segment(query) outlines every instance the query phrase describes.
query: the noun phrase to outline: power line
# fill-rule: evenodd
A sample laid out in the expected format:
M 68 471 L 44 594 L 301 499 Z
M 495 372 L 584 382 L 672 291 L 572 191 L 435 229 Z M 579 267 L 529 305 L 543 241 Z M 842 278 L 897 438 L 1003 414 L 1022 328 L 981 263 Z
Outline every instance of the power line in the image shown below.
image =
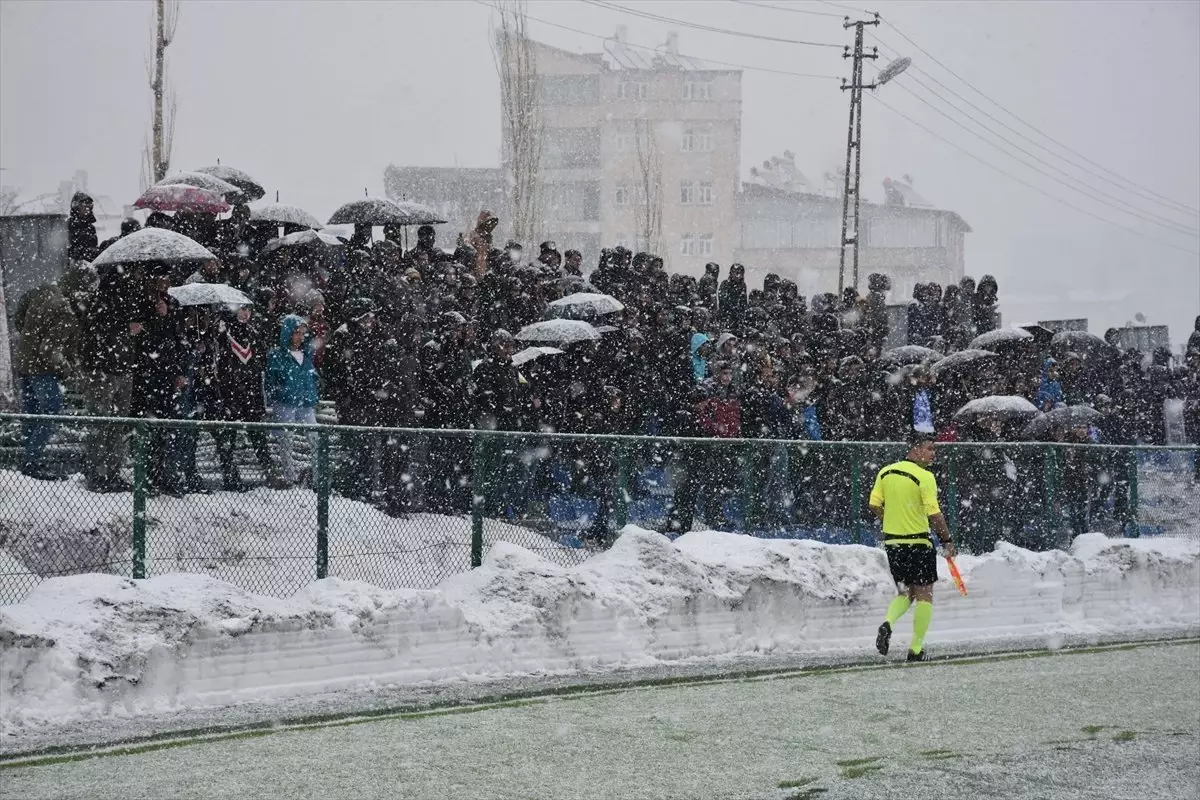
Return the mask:
M 837 76 L 806 73 L 721 61 L 705 57 L 701 60 L 709 64 L 756 72 L 761 72 L 803 78 L 837 81 L 841 78 Z M 611 40 L 612 37 L 568 26 L 525 14 L 526 19 L 554 28 L 606 41 Z M 658 53 L 658 48 L 630 43 L 624 41 L 621 46 Z M 483 0 L 471 0 L 476 3 L 495 10 L 499 10 L 494 4 Z
M 850 6 L 825 0 L 817 0 L 824 5 L 865 16 L 873 16 L 875 12 L 868 11 Z
M 1106 183 L 1114 185 L 1118 190 L 1131 192 L 1142 199 L 1169 209 L 1175 213 L 1182 213 L 1192 215 L 1180 204 L 1173 201 L 1156 200 L 1145 193 L 1116 184 L 1109 178 L 1054 151 L 993 115 L 985 109 L 980 107 L 940 81 L 934 76 L 919 67 L 914 67 L 913 71 L 923 75 L 943 89 L 1002 127 L 1049 154 L 1054 158 L 1059 159 L 1081 170 L 1091 176 Z M 898 54 L 897 49 L 893 47 L 877 36 L 878 43 L 894 55 Z M 936 92 L 925 84 L 921 84 L 919 80 L 911 78 L 936 96 L 938 96 Z M 1047 163 L 1036 156 L 1029 154 L 1043 163 Z M 953 104 L 940 97 L 945 102 L 953 107 Z M 1128 202 L 1119 198 L 1115 198 L 1122 202 Z M 1152 210 L 1146 213 L 1157 213 Z M 1096 189 L 1102 194 L 1103 190 Z M 1052 169 L 1058 169 L 1051 166 Z
M 1044 170 L 1019 157 L 965 125 L 905 85 L 911 79 L 944 103 L 977 125 L 984 126 L 960 108 L 939 95 L 926 84 L 913 77 L 896 83 L 899 87 L 970 134 L 990 145 L 1014 160 L 1069 189 L 1089 197 L 1096 202 L 1168 230 L 1200 239 L 1200 231 L 1171 221 L 1158 219 L 1140 209 L 1124 205 L 1125 201 L 1121 198 L 1085 184 L 997 132 L 992 131 L 992 135 L 1038 162 L 1066 177 L 1071 183 L 1055 177 Z M 1114 203 L 1101 198 L 1110 198 Z
M 600 8 L 654 21 L 671 24 L 703 31 L 757 40 L 797 45 L 830 48 L 842 50 L 844 46 L 839 44 L 816 42 L 758 34 L 705 25 L 688 21 L 677 19 L 635 9 L 631 9 L 614 3 L 604 2 L 600 0 L 581 0 L 586 3 Z
M 992 170 L 1037 192 L 1048 198 L 1093 218 L 1159 244 L 1196 256 L 1200 256 L 1200 252 L 1192 250 L 1152 236 L 1136 229 L 1108 219 L 1054 195 L 994 165 L 944 137 L 878 98 L 873 92 L 870 96 L 875 102 L 924 131 L 931 136 L 952 147 Z
M 989 102 L 1047 140 L 1103 171 L 1113 178 L 1130 186 L 1148 193 L 1171 205 L 1176 206 L 1194 215 L 1200 215 L 1200 210 L 1165 196 L 1147 187 L 1125 178 L 1047 134 L 991 98 L 919 45 L 888 19 L 883 19 L 884 23 L 920 52 Z
M 729 0 L 732 2 L 743 5 L 775 10 L 780 11 L 833 18 L 840 20 L 843 19 L 843 15 L 838 13 L 819 11 L 789 7 L 783 7 L 757 2 L 753 2 L 753 0 Z

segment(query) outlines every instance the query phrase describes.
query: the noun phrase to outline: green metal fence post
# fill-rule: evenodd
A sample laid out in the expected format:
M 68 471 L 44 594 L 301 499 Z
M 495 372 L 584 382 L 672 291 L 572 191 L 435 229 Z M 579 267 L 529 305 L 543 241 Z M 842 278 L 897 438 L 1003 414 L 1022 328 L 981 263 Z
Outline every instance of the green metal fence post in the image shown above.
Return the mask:
M 132 578 L 141 579 L 146 577 L 146 527 L 147 523 L 146 512 L 147 486 L 148 482 L 146 456 L 148 432 L 146 423 L 140 423 L 135 426 L 134 434 L 133 505 L 132 530 Z
M 330 464 L 330 451 L 329 432 L 322 430 L 317 433 L 317 447 L 314 482 L 317 495 L 317 548 L 316 561 L 317 579 L 327 578 L 329 557 L 328 544 L 329 506 L 331 487 Z
M 952 540 L 956 546 L 960 544 L 957 489 L 958 451 L 952 450 L 948 459 L 947 489 L 946 493 L 947 501 L 947 520 Z
M 862 468 L 863 464 L 862 453 L 857 445 L 850 445 L 851 471 L 850 479 L 851 503 L 851 521 L 853 542 L 857 544 L 861 543 L 862 533 L 862 504 L 861 500 L 862 478 Z
M 484 512 L 486 471 L 484 437 L 477 432 L 472 438 L 473 446 L 471 480 L 472 501 L 471 506 L 471 543 L 470 564 L 472 568 L 479 567 L 482 563 Z
M 621 530 L 627 525 L 629 512 L 628 503 L 630 494 L 629 487 L 629 459 L 628 450 L 624 442 L 619 442 L 615 445 L 617 456 L 617 495 L 615 504 L 616 524 L 617 529 Z
M 1055 504 L 1057 492 L 1058 476 L 1056 450 L 1053 446 L 1046 446 L 1043 451 L 1043 507 L 1044 543 L 1048 546 L 1053 546 L 1056 533 L 1058 527 L 1055 516 L 1056 512 Z
M 1132 537 L 1140 537 L 1139 510 L 1139 488 L 1138 483 L 1139 463 L 1138 452 L 1131 448 L 1127 453 L 1127 464 L 1129 488 L 1128 513 Z

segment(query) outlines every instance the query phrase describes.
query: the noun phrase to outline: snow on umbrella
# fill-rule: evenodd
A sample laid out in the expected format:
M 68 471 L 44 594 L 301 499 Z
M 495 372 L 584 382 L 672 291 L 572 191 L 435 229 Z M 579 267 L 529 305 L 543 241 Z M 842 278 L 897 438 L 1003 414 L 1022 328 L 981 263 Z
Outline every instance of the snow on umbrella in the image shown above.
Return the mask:
M 573 275 L 567 275 L 561 279 L 561 284 L 565 292 L 569 287 L 572 292 L 591 292 L 593 293 L 597 291 L 586 279 L 581 276 Z
M 557 348 L 545 346 L 530 346 L 514 354 L 512 358 L 512 365 L 519 366 L 536 359 L 544 355 L 559 355 L 565 351 Z
M 606 294 L 579 292 L 548 303 L 548 313 L 553 316 L 569 319 L 587 320 L 600 316 L 621 311 L 626 307 L 615 298 Z
M 275 226 L 293 226 L 312 230 L 319 229 L 323 227 L 317 218 L 300 208 L 295 206 L 283 204 L 272 204 L 251 210 L 250 222 L 255 223 L 268 223 Z
M 178 185 L 187 185 L 214 192 L 231 201 L 244 201 L 245 197 L 241 190 L 233 184 L 208 174 L 196 172 L 180 172 L 165 178 L 157 182 L 155 186 Z
M 402 225 L 410 224 L 408 214 L 399 206 L 390 200 L 379 198 L 367 198 L 347 203 L 340 207 L 328 220 L 329 225 L 351 224 L 377 226 L 396 224 Z
M 210 283 L 202 283 L 198 282 L 170 288 L 166 292 L 182 306 L 209 305 L 216 305 L 220 304 L 232 306 L 252 305 L 252 301 L 241 291 L 226 284 Z
M 980 349 L 967 349 L 952 353 L 944 357 L 932 367 L 932 371 L 937 375 L 962 371 L 970 368 L 974 368 L 990 362 L 1000 357 L 996 353 Z
M 1088 406 L 1076 405 L 1074 406 L 1060 406 L 1040 415 L 1029 423 L 1022 432 L 1022 438 L 1029 440 L 1043 440 L 1056 428 L 1068 429 L 1095 424 L 1103 416 L 1100 412 Z
M 93 261 L 93 266 L 154 262 L 170 264 L 183 263 L 199 263 L 216 259 L 215 255 L 194 240 L 177 232 L 156 228 L 144 228 L 120 239 L 106 249 Z
M 1024 329 L 997 329 L 975 337 L 968 345 L 969 349 L 980 349 L 996 352 L 998 347 L 1010 346 L 1014 343 L 1034 340 L 1034 336 Z
M 563 345 L 584 341 L 595 341 L 601 339 L 601 334 L 590 324 L 584 321 L 565 319 L 554 319 L 536 323 L 526 326 L 519 331 L 515 338 L 520 341 L 527 342 L 538 342 Z
M 133 204 L 138 208 L 167 212 L 194 212 L 218 214 L 231 210 L 231 206 L 219 193 L 187 185 L 178 184 L 174 185 L 159 185 L 148 188 Z
M 431 225 L 443 224 L 447 222 L 434 209 L 418 203 L 407 201 L 392 201 L 408 218 L 407 222 L 395 224 L 414 225 Z
M 880 360 L 893 365 L 905 365 L 936 361 L 942 359 L 943 355 L 930 348 L 917 345 L 906 345 L 887 350 L 881 355 Z
M 954 420 L 964 422 L 983 418 L 1010 419 L 1031 419 L 1038 414 L 1038 409 L 1028 400 L 1023 397 L 1009 395 L 1005 396 L 995 395 L 974 400 L 967 403 L 954 414 Z
M 247 173 L 232 167 L 219 165 L 198 168 L 195 172 L 213 176 L 235 186 L 245 197 L 249 201 L 258 200 L 266 194 L 262 185 Z
M 1057 356 L 1061 357 L 1070 351 L 1086 356 L 1098 357 L 1102 356 L 1113 357 L 1118 355 L 1117 349 L 1102 338 L 1086 331 L 1060 331 L 1053 336 L 1050 343 L 1051 351 Z
M 292 247 L 296 248 L 307 247 L 317 248 L 330 247 L 342 247 L 346 244 L 338 237 L 312 230 L 303 230 L 281 237 L 270 240 L 263 249 L 262 253 L 269 253 L 284 247 Z

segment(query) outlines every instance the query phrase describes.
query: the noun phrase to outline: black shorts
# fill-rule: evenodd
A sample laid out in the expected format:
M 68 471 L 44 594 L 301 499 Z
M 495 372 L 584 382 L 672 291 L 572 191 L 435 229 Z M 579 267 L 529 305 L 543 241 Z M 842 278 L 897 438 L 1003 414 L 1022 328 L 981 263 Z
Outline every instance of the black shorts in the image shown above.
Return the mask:
M 893 545 L 886 547 L 889 565 L 894 581 L 907 587 L 931 585 L 937 581 L 937 555 L 934 547 L 925 545 Z

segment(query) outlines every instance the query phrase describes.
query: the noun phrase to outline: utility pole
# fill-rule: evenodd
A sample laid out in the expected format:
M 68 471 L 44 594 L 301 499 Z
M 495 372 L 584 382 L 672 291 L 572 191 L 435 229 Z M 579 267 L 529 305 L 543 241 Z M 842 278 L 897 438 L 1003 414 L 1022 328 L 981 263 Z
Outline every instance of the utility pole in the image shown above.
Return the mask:
M 867 88 L 875 89 L 876 84 L 863 85 L 863 59 L 878 59 L 877 48 L 873 48 L 871 53 L 863 53 L 864 26 L 880 24 L 879 14 L 875 13 L 873 20 L 852 21 L 846 16 L 843 27 L 856 29 L 853 50 L 847 45 L 842 58 L 853 59 L 850 83 L 843 79 L 841 89 L 850 91 L 850 108 L 847 143 L 838 288 L 839 301 L 845 286 L 847 246 L 853 246 L 852 286 L 857 289 L 859 268 L 859 241 L 861 141 L 862 119 L 862 89 Z M 853 193 L 853 235 L 848 237 L 848 230 L 851 217 L 850 198 Z

